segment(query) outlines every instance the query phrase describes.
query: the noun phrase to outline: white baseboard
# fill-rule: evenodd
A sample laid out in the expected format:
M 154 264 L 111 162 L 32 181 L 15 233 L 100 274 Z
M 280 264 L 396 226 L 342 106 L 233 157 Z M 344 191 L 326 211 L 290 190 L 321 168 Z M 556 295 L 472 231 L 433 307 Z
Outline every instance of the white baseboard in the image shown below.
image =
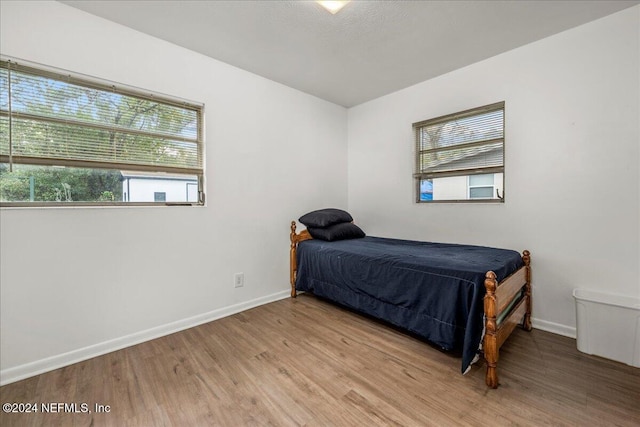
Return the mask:
M 6 369 L 0 370 L 0 385 L 9 384 L 33 376 L 50 371 L 131 346 L 190 328 L 262 305 L 290 297 L 290 290 L 283 291 L 245 302 L 214 310 L 203 314 L 180 320 L 118 338 L 43 359 Z
M 576 328 L 556 323 L 534 318 L 532 316 L 532 325 L 534 328 L 542 330 L 560 335 L 575 339 L 576 337 Z

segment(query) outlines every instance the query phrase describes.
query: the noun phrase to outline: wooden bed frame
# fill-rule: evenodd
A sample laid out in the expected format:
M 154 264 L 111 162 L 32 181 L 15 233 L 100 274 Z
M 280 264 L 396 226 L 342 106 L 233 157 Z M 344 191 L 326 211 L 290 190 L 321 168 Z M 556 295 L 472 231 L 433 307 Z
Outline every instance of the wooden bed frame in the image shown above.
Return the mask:
M 525 265 L 498 284 L 494 271 L 487 271 L 484 283 L 486 290 L 484 300 L 485 334 L 483 340 L 483 351 L 486 364 L 486 374 L 485 379 L 487 386 L 495 389 L 499 386 L 497 371 L 497 363 L 499 359 L 499 349 L 519 323 L 527 331 L 532 330 L 531 319 L 532 306 L 531 301 L 531 281 L 530 252 L 526 249 L 521 257 Z M 296 298 L 295 284 L 297 268 L 297 243 L 313 238 L 307 230 L 296 233 L 296 222 L 292 220 L 290 236 L 290 271 L 291 297 Z M 524 297 L 513 307 L 509 307 L 518 296 L 524 287 Z M 496 321 L 503 313 L 510 309 L 509 313 L 503 320 L 499 326 Z

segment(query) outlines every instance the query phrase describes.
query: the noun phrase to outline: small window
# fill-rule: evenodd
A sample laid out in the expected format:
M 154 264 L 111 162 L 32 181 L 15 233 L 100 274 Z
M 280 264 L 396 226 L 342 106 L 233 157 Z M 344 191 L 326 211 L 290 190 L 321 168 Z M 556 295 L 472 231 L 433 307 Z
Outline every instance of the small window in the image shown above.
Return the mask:
M 83 76 L 74 76 L 62 71 L 28 65 L 8 60 L 0 60 L 0 206 L 112 205 L 125 204 L 167 204 L 173 202 L 184 204 L 204 204 L 204 191 L 202 105 L 125 87 Z M 137 180 L 135 184 L 151 191 L 146 197 L 132 185 L 132 176 Z M 186 190 L 186 183 L 192 186 L 191 192 Z
M 504 202 L 504 102 L 494 104 L 420 122 L 413 124 L 416 144 L 416 170 L 415 174 L 417 193 L 416 202 L 471 202 L 475 201 L 492 202 Z
M 484 174 L 482 175 L 472 175 L 468 177 L 469 199 L 489 199 L 493 198 L 496 189 L 495 182 L 495 174 Z

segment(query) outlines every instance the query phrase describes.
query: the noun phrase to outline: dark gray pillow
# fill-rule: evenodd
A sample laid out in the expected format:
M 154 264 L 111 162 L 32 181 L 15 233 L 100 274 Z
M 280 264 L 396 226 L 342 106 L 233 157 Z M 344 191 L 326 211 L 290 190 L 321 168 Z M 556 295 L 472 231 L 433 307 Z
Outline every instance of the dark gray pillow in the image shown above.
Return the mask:
M 322 228 L 308 227 L 307 229 L 313 238 L 316 239 L 328 241 L 333 241 L 366 237 L 364 231 L 354 224 L 349 222 L 343 222 Z
M 349 223 L 353 220 L 352 216 L 346 211 L 334 208 L 327 208 L 310 212 L 300 217 L 298 221 L 308 227 L 326 227 L 340 223 Z

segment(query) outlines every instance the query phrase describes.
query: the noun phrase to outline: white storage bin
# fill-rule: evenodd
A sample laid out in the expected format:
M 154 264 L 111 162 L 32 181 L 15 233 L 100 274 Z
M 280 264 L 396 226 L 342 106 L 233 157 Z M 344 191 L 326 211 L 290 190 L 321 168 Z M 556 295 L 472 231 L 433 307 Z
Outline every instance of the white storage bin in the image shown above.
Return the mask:
M 576 304 L 577 328 L 577 349 L 582 352 L 618 361 L 636 367 L 640 367 L 640 298 L 609 294 L 576 288 L 573 292 Z

